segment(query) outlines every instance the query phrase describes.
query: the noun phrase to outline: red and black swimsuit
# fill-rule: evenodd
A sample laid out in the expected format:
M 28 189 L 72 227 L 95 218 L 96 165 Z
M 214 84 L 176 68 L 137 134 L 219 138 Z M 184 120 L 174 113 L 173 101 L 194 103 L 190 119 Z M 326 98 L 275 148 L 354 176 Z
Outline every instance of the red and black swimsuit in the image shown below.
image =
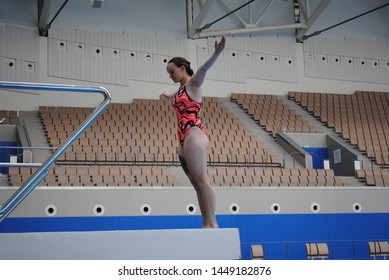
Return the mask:
M 191 127 L 195 126 L 200 128 L 205 134 L 208 138 L 208 134 L 205 129 L 203 125 L 199 115 L 200 115 L 201 103 L 195 101 L 191 99 L 186 90 L 186 85 L 180 88 L 172 100 L 172 104 L 176 113 L 177 117 L 177 124 L 178 138 L 182 147 L 184 144 L 185 138 L 187 133 Z

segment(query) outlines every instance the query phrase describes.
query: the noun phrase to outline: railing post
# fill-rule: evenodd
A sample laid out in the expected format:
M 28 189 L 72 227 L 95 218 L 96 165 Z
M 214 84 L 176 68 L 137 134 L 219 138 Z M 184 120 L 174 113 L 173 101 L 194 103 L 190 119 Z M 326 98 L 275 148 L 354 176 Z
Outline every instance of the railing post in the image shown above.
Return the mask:
M 102 112 L 107 107 L 111 100 L 111 95 L 107 90 L 101 87 L 88 87 L 71 85 L 55 84 L 32 83 L 12 82 L 4 82 L 0 81 L 0 89 L 12 89 L 33 90 L 54 91 L 98 93 L 103 95 L 104 99 L 86 119 L 81 124 L 58 148 L 37 170 L 27 181 L 23 183 L 19 189 L 3 204 L 0 205 L 0 222 L 6 218 L 28 195 L 46 176 L 48 172 L 48 169 L 66 150 L 91 124 Z

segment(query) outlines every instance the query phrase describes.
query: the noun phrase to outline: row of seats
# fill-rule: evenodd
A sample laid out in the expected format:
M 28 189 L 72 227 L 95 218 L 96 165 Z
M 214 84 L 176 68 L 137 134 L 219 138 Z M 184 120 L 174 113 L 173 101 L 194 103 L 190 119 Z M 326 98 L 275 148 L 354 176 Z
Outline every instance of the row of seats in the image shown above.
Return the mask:
M 306 258 L 311 260 L 316 259 L 320 259 L 324 260 L 329 258 L 329 249 L 327 243 L 319 242 L 320 243 L 313 242 L 305 243 Z M 386 259 L 389 255 L 389 241 L 368 241 L 367 244 L 368 248 L 369 256 L 375 259 L 381 258 Z M 261 260 L 265 259 L 265 252 L 266 248 L 260 244 L 252 244 L 251 247 L 251 258 L 254 260 Z
M 389 242 L 387 241 L 369 241 L 368 243 L 369 253 L 370 257 L 372 257 L 375 259 L 382 257 L 386 260 L 386 259 L 389 255 Z
M 139 167 L 119 166 L 61 166 L 57 165 L 50 169 L 49 173 L 43 181 L 43 185 L 50 186 L 177 186 L 177 178 L 171 174 L 169 167 L 152 166 Z M 12 168 L 9 175 L 11 185 L 16 186 L 20 186 L 26 179 L 30 177 L 32 172 L 34 172 L 34 168 Z
M 176 119 L 170 103 L 164 99 L 156 100 L 136 99 L 130 104 L 110 104 L 107 108 L 91 127 L 79 138 L 59 160 L 61 162 L 108 162 L 112 163 L 116 161 L 133 163 L 138 162 L 145 162 L 174 163 L 178 161 L 176 151 L 177 144 Z M 272 154 L 271 150 L 247 129 L 244 124 L 231 113 L 218 98 L 205 97 L 202 118 L 210 137 L 209 163 L 245 164 L 250 163 L 277 166 L 281 166 L 281 161 L 277 155 Z M 88 108 L 58 107 L 49 107 L 41 106 L 39 110 L 41 119 L 49 142 L 52 147 L 57 147 L 66 140 L 81 122 L 80 117 L 85 118 L 89 111 Z
M 305 244 L 307 258 L 310 259 L 325 259 L 329 257 L 329 252 L 327 243 L 314 243 L 310 242 Z
M 179 162 L 178 156 L 176 150 L 176 141 L 165 141 L 165 146 L 160 146 L 151 144 L 147 146 L 148 141 L 136 142 L 132 140 L 128 145 L 122 147 L 112 146 L 96 145 L 89 147 L 74 145 L 67 150 L 59 157 L 58 162 L 99 164 L 102 163 L 126 163 L 130 162 L 135 164 L 140 163 L 147 163 L 151 164 L 155 163 L 174 164 Z M 211 147 L 210 151 L 207 155 L 207 161 L 210 165 L 214 164 L 225 165 L 223 164 L 234 165 L 238 164 L 245 165 L 279 166 L 279 162 L 278 157 L 274 157 L 268 148 L 259 148 L 253 145 L 246 147 L 239 147 L 239 142 L 237 142 L 238 147 L 223 148 Z
M 300 169 L 278 168 L 243 167 L 227 168 L 216 167 L 214 168 L 209 168 L 208 171 L 211 184 L 215 186 L 270 186 L 268 187 L 277 186 L 344 186 L 344 183 L 341 177 L 334 176 L 333 170 Z
M 329 257 L 329 251 L 327 243 L 315 243 L 309 242 L 311 243 L 305 243 L 305 245 L 306 255 L 307 259 L 328 259 Z M 255 245 L 251 245 L 251 258 L 254 260 L 261 260 L 265 259 L 265 250 L 261 244 L 253 244 Z
M 387 169 L 374 169 L 368 170 L 362 169 L 356 171 L 356 177 L 367 185 L 370 186 L 389 186 L 389 170 Z
M 345 140 L 355 147 L 361 152 L 365 154 L 379 165 L 384 166 L 389 166 L 389 93 L 381 92 L 372 92 L 358 91 L 354 94 L 335 94 L 323 93 L 301 92 L 289 92 L 288 97 L 317 118 L 326 126 L 331 128 Z
M 152 166 L 69 166 L 56 165 L 49 173 L 43 183 L 48 186 L 156 186 L 175 186 L 179 185 L 179 181 L 176 176 L 172 173 L 169 167 Z M 216 186 L 343 186 L 344 184 L 341 178 L 333 175 L 333 171 L 331 170 L 264 168 L 256 167 L 209 167 L 208 171 L 211 185 Z M 34 170 L 31 168 L 12 168 L 10 171 L 10 183 L 14 186 L 18 186 L 29 178 Z
M 281 130 L 289 132 L 316 132 L 316 129 L 309 122 L 305 120 L 293 110 L 278 97 L 276 95 L 248 94 L 235 93 L 231 95 L 231 100 L 239 105 L 244 110 L 262 127 L 275 138 L 277 133 Z

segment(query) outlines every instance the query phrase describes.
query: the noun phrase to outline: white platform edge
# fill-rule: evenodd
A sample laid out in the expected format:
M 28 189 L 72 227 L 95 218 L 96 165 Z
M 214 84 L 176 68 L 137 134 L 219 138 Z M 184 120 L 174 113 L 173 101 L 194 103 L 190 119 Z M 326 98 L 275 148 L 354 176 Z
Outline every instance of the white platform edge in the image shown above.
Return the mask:
M 0 233 L 0 259 L 5 260 L 228 260 L 241 259 L 241 253 L 239 233 L 238 228 L 226 228 L 224 229 L 191 229 L 157 230 L 111 231 L 55 232 L 13 233 Z

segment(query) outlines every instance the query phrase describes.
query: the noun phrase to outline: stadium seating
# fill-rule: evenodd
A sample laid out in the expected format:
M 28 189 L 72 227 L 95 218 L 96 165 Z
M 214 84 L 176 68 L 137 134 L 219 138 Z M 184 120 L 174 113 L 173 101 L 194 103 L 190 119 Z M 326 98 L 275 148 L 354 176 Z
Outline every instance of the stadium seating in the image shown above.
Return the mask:
M 51 169 L 43 184 L 49 186 L 178 186 L 183 184 L 170 168 L 179 166 L 176 148 L 177 144 L 176 120 L 169 101 L 162 98 L 158 100 L 135 99 L 131 104 L 110 104 L 100 117 L 95 121 L 59 159 Z M 215 97 L 204 97 L 206 104 L 202 113 L 202 118 L 210 135 L 210 144 L 208 156 L 208 171 L 211 185 L 216 186 L 268 187 L 287 186 L 344 186 L 345 182 L 331 170 L 318 169 L 282 168 L 279 158 L 256 136 Z M 319 119 L 322 123 L 336 132 L 346 140 L 368 155 L 385 154 L 388 147 L 388 118 L 386 114 L 389 94 L 357 92 L 353 95 L 289 92 L 288 97 Z M 233 93 L 230 99 L 236 103 L 273 137 L 281 129 L 293 132 L 311 132 L 315 130 L 311 124 L 296 113 L 279 97 L 271 95 Z M 52 147 L 57 147 L 72 133 L 91 112 L 91 108 L 40 106 L 39 113 L 49 142 Z M 389 186 L 389 170 L 381 168 L 374 170 L 358 170 L 355 175 L 358 180 L 368 186 Z M 34 169 L 26 168 L 11 168 L 9 176 L 11 186 L 17 186 L 24 182 L 32 173 Z M 377 164 L 381 163 L 384 168 L 387 160 L 380 161 L 373 157 Z M 368 126 L 366 119 L 375 125 Z
M 279 98 L 275 95 L 253 94 L 243 94 L 235 93 L 231 95 L 231 100 L 239 105 L 244 110 L 262 127 L 271 135 L 275 138 L 277 133 L 281 130 L 289 132 L 315 132 L 315 128 L 293 110 Z
M 176 148 L 177 142 L 176 138 L 175 117 L 169 103 L 163 99 L 157 100 L 136 99 L 130 104 L 111 104 L 108 108 L 77 141 L 77 145 L 72 145 L 58 161 L 63 163 L 78 162 L 103 163 L 107 162 L 148 163 L 178 163 Z M 241 164 L 252 163 L 279 166 L 281 161 L 258 139 L 252 136 L 242 123 L 227 110 L 217 98 L 205 97 L 205 101 L 208 105 L 202 113 L 202 117 L 207 125 L 207 129 L 210 135 L 210 143 L 209 162 L 223 164 Z M 39 112 L 51 147 L 56 147 L 65 140 L 87 115 L 89 108 L 45 107 L 41 106 Z
M 354 94 L 336 94 L 322 93 L 300 92 L 289 92 L 288 97 L 310 113 L 324 125 L 332 129 L 341 137 L 380 166 L 389 167 L 389 93 L 381 92 L 375 92 L 359 91 Z

